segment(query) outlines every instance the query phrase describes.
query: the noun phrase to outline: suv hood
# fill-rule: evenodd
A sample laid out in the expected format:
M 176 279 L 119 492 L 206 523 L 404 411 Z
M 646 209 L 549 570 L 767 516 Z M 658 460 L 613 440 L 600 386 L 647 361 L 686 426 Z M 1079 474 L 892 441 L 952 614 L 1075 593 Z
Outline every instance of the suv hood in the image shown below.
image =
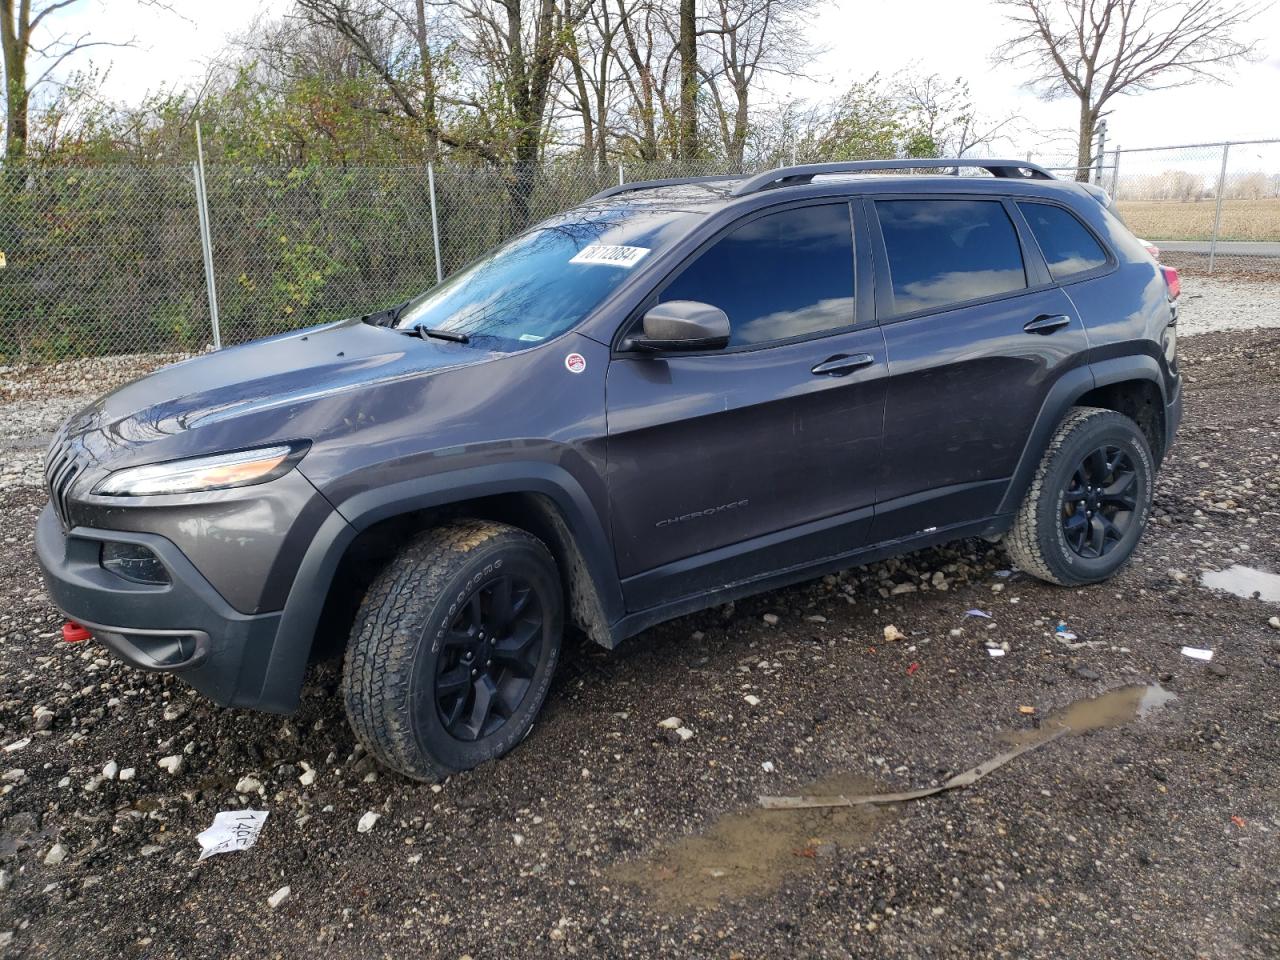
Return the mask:
M 388 382 L 422 377 L 446 369 L 494 358 L 498 355 L 471 346 L 412 337 L 352 319 L 306 329 L 198 356 L 162 369 L 106 395 L 70 418 L 63 430 L 95 460 L 116 466 L 216 451 L 287 438 L 280 430 L 282 424 L 297 423 L 306 409 L 327 398 L 366 390 Z M 252 428 L 257 421 L 270 421 L 261 432 Z M 306 435 L 299 422 L 297 436 Z

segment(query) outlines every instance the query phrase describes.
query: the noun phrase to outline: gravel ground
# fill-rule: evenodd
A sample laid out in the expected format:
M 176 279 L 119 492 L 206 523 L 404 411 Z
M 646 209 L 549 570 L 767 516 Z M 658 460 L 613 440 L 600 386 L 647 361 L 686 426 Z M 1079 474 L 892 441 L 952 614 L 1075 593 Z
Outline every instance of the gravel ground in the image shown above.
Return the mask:
M 10 559 L 0 578 L 0 955 L 52 957 L 508 956 L 1222 958 L 1280 957 L 1280 631 L 1267 624 L 1280 605 L 1205 589 L 1199 574 L 1235 564 L 1280 571 L 1280 331 L 1185 336 L 1186 423 L 1159 480 L 1153 522 L 1134 562 L 1109 584 L 1069 591 L 1012 574 L 1000 548 L 972 541 L 857 570 L 662 625 L 611 653 L 573 642 L 534 734 L 507 758 L 428 788 L 379 771 L 356 746 L 342 715 L 332 666 L 313 672 L 299 715 L 289 718 L 218 709 L 166 677 L 135 672 L 93 647 L 58 642 L 59 616 L 43 596 L 31 551 L 32 525 L 43 500 L 34 445 L 79 398 L 55 384 L 114 377 L 115 361 L 42 373 L 1 372 L 9 460 L 0 482 L 0 528 Z M 759 811 L 756 795 L 904 789 L 935 784 L 1003 750 L 1082 698 L 1156 682 L 1173 697 L 1141 720 L 1105 701 L 1065 714 L 1108 713 L 1108 719 L 1021 756 L 972 787 L 872 811 Z M 222 809 L 270 811 L 256 847 L 198 862 L 197 836 Z M 1181 655 L 1184 644 L 1215 650 L 1209 665 Z
M 1280 265 L 1270 278 L 1241 279 L 1237 276 L 1225 278 L 1192 275 L 1183 279 L 1183 292 L 1180 302 L 1178 330 L 1183 337 L 1214 331 L 1280 327 Z

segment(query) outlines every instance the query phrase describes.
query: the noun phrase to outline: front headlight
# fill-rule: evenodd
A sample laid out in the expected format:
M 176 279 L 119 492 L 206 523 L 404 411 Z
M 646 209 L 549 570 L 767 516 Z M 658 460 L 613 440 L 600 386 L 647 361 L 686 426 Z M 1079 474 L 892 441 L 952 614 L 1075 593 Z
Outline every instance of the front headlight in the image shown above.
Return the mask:
M 290 471 L 310 446 L 305 443 L 292 443 L 129 468 L 112 473 L 98 483 L 91 493 L 104 496 L 142 496 L 212 491 L 268 482 Z

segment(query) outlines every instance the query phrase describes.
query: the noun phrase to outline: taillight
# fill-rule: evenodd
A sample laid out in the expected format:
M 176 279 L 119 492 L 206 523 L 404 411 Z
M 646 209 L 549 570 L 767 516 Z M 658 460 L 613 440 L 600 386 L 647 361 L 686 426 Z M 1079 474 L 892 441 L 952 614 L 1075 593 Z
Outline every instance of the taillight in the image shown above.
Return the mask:
M 1166 284 L 1168 291 L 1168 296 L 1171 301 L 1176 300 L 1180 294 L 1180 281 L 1178 272 L 1175 268 L 1163 265 L 1160 265 Z
M 1158 246 L 1147 241 L 1143 241 L 1143 245 L 1148 253 L 1152 256 L 1152 258 L 1158 261 L 1160 257 L 1160 250 Z

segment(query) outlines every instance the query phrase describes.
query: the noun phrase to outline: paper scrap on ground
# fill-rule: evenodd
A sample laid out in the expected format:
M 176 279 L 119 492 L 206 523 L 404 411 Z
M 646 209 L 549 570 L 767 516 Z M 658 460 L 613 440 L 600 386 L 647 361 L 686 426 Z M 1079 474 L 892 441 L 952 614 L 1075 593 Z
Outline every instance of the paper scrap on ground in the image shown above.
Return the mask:
M 1184 645 L 1181 649 L 1181 653 L 1185 656 L 1195 659 L 1206 661 L 1212 660 L 1213 656 L 1213 651 L 1209 649 L 1197 648 Z
M 992 619 L 992 615 L 979 609 L 974 608 L 966 611 L 966 617 L 976 617 L 988 619 Z
M 216 854 L 248 849 L 254 845 L 268 815 L 268 811 L 245 810 L 223 811 L 216 814 L 212 825 L 196 837 L 202 849 L 199 861 Z
M 1006 652 L 1000 648 L 987 648 L 987 651 L 990 657 L 996 658 L 1005 656 Z
M 868 795 L 824 797 L 812 796 L 759 796 L 761 806 L 766 809 L 797 809 L 831 807 L 848 807 L 860 805 L 896 803 L 925 798 L 947 791 L 971 785 L 1017 757 L 1047 744 L 1070 732 L 1069 728 L 1065 727 L 1042 739 L 1031 740 L 992 758 L 949 779 L 939 786 L 897 793 Z

